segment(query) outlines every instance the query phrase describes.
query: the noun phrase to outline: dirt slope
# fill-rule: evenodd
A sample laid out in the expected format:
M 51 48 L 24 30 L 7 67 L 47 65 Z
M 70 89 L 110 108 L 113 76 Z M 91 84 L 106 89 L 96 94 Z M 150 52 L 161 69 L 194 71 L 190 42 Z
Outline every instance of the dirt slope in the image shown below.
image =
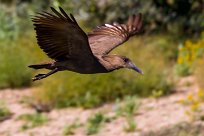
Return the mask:
M 128 133 L 124 131 L 125 119 L 126 118 L 120 117 L 110 122 L 103 125 L 100 130 L 96 135 L 99 136 L 135 136 L 140 135 L 145 132 L 154 131 L 160 130 L 161 128 L 171 126 L 177 124 L 181 122 L 187 122 L 189 121 L 188 117 L 184 114 L 186 110 L 186 107 L 177 102 L 185 97 L 190 93 L 196 92 L 198 89 L 197 85 L 194 83 L 194 79 L 192 77 L 188 77 L 179 82 L 178 87 L 176 92 L 168 96 L 163 97 L 158 99 L 150 98 L 145 99 L 141 100 L 141 105 L 137 113 L 134 117 L 134 121 L 136 122 L 137 126 L 137 130 L 132 133 Z M 35 113 L 34 109 L 31 108 L 24 104 L 20 102 L 24 96 L 29 96 L 34 89 L 35 88 L 27 88 L 29 89 L 15 90 L 8 89 L 0 91 L 0 100 L 6 102 L 6 103 L 13 114 L 11 118 L 0 123 L 0 136 L 58 136 L 62 136 L 65 125 L 73 122 L 77 119 L 80 123 L 85 124 L 88 117 L 92 115 L 98 111 L 104 111 L 107 115 L 111 115 L 115 114 L 114 109 L 115 104 L 107 104 L 99 108 L 93 109 L 84 110 L 80 108 L 69 108 L 58 110 L 53 110 L 49 113 L 43 113 L 49 118 L 49 122 L 41 126 L 35 128 L 24 130 L 21 129 L 24 122 L 20 120 L 17 120 L 18 116 L 27 113 Z M 82 136 L 86 135 L 86 131 L 85 127 L 80 127 L 75 130 L 73 136 Z M 190 83 L 191 85 L 186 86 L 185 83 Z

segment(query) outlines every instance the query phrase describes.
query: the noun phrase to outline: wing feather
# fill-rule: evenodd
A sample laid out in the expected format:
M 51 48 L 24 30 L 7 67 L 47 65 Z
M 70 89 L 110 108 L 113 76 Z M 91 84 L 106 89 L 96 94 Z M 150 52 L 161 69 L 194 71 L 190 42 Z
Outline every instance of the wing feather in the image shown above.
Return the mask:
M 92 60 L 94 57 L 88 42 L 88 38 L 84 31 L 80 28 L 73 16 L 73 15 L 68 16 L 64 10 L 61 7 L 59 8 L 60 12 L 51 7 L 51 9 L 54 13 L 55 15 L 46 12 L 38 13 L 35 17 L 31 18 L 34 23 L 35 28 L 37 36 L 36 37 L 39 45 L 42 50 L 51 58 L 57 60 L 62 60 L 72 58 L 74 58 Z
M 115 22 L 112 24 L 106 24 L 102 26 L 100 26 L 94 29 L 93 30 L 92 32 L 88 33 L 88 38 L 91 49 L 93 53 L 93 54 L 98 55 L 96 54 L 102 55 L 107 54 L 112 50 L 126 41 L 132 36 L 140 32 L 142 27 L 142 16 L 143 15 L 140 14 L 136 15 L 130 16 L 126 24 L 120 24 L 116 22 Z

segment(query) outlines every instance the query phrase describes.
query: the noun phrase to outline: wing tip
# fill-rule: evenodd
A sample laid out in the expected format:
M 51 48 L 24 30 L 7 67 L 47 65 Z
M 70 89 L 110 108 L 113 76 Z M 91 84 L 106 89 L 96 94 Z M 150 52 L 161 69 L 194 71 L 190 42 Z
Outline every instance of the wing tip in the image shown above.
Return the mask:
M 55 8 L 51 6 L 50 8 L 53 12 L 57 10 Z
M 127 25 L 129 29 L 130 30 L 128 30 L 131 35 L 135 35 L 135 34 L 140 32 L 142 28 L 142 23 L 143 25 L 142 20 L 142 13 L 140 12 L 136 14 L 133 14 L 133 15 L 129 17 L 127 24 Z

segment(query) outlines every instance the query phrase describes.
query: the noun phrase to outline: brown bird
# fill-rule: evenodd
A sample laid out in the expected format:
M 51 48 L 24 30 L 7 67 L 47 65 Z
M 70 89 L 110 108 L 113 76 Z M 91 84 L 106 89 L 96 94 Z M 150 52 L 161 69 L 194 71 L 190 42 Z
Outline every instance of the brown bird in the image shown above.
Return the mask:
M 64 10 L 60 6 L 59 8 L 60 12 L 51 7 L 51 9 L 56 15 L 45 12 L 40 13 L 31 19 L 34 23 L 37 36 L 36 36 L 38 44 L 43 51 L 53 60 L 52 62 L 33 65 L 28 66 L 31 68 L 38 69 L 44 69 L 42 68 L 52 70 L 46 74 L 39 74 L 32 78 L 33 81 L 42 79 L 47 77 L 59 71 L 67 70 L 83 74 L 106 73 L 110 72 L 117 69 L 123 68 L 127 68 L 135 70 L 137 72 L 142 74 L 142 71 L 128 58 L 124 56 L 118 55 L 111 55 L 108 53 L 118 46 L 125 42 L 132 36 L 137 34 L 141 31 L 142 25 L 142 15 L 140 14 L 130 16 L 126 24 L 122 24 L 116 23 L 103 25 L 96 28 L 94 30 L 87 34 L 82 30 L 75 19 L 72 14 L 68 16 Z

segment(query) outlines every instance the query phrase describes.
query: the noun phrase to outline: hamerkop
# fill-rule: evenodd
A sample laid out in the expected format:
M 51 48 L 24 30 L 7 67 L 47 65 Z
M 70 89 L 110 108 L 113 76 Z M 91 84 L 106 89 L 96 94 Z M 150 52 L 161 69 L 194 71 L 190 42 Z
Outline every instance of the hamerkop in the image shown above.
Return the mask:
M 45 12 L 40 13 L 32 18 L 36 31 L 38 44 L 43 51 L 53 60 L 52 62 L 33 65 L 28 66 L 31 68 L 38 69 L 46 68 L 52 71 L 45 74 L 39 74 L 32 78 L 33 81 L 42 79 L 47 77 L 59 71 L 67 70 L 83 74 L 106 73 L 110 72 L 117 69 L 123 68 L 127 68 L 135 70 L 137 72 L 142 74 L 142 71 L 128 58 L 124 56 L 118 55 L 113 55 L 108 53 L 113 50 L 113 49 L 125 42 L 132 36 L 136 35 L 141 31 L 142 23 L 142 15 L 140 14 L 130 16 L 126 24 L 112 23 L 114 24 L 107 24 L 97 27 L 87 34 L 82 30 L 75 19 L 72 14 L 68 16 L 64 10 L 60 6 L 59 8 L 60 12 L 51 7 L 51 9 L 55 14 L 55 15 Z

